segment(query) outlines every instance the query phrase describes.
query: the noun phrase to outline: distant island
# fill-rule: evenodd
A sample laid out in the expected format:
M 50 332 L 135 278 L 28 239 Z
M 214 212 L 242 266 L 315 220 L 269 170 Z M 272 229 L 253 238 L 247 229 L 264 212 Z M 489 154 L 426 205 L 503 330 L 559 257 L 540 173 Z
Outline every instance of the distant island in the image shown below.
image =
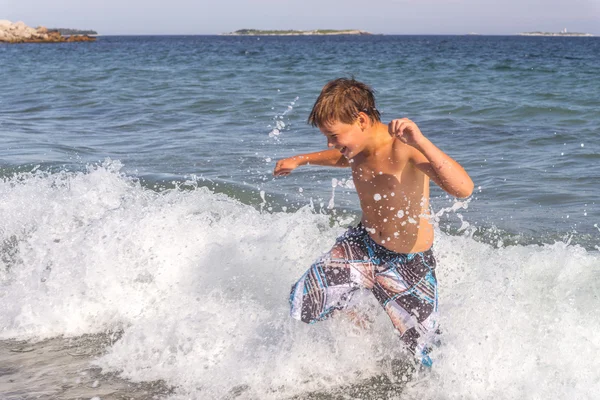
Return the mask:
M 543 32 L 539 31 L 531 32 L 527 32 L 519 33 L 519 35 L 524 36 L 555 36 L 582 37 L 590 37 L 594 36 L 594 35 L 587 33 L 569 32 L 568 33 L 566 28 L 559 32 Z
M 304 31 L 298 30 L 269 30 L 247 29 L 241 29 L 234 32 L 226 33 L 222 35 L 247 36 L 290 36 L 313 35 L 371 35 L 371 33 L 365 31 L 348 29 L 346 30 L 321 29 Z
M 91 30 L 70 29 L 68 28 L 48 28 L 49 33 L 50 32 L 58 32 L 62 35 L 64 36 L 79 35 L 98 35 L 97 31 Z

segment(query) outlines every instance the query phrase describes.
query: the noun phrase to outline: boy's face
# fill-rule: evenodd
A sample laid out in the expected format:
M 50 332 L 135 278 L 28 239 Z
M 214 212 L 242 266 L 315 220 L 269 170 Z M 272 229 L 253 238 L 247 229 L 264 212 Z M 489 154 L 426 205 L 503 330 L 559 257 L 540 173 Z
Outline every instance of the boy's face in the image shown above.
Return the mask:
M 362 151 L 365 137 L 364 131 L 359 122 L 349 124 L 338 121 L 334 121 L 318 127 L 327 139 L 328 147 L 337 149 L 348 159 L 352 158 Z

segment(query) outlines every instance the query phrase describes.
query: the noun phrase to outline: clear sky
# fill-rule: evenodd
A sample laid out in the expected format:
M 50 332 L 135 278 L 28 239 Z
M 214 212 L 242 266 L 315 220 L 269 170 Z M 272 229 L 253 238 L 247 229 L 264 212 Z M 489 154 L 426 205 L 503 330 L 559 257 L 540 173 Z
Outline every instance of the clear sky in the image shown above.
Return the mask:
M 572 32 L 585 32 L 600 35 L 600 0 L 232 0 L 94 0 L 90 1 L 74 0 L 0 0 L 0 19 L 25 22 L 29 26 L 38 26 L 86 29 L 93 29 L 103 34 L 218 34 L 244 28 L 267 29 L 362 29 L 373 33 L 394 34 L 463 34 L 473 32 L 484 34 L 513 34 L 525 31 L 559 31 L 565 28 Z

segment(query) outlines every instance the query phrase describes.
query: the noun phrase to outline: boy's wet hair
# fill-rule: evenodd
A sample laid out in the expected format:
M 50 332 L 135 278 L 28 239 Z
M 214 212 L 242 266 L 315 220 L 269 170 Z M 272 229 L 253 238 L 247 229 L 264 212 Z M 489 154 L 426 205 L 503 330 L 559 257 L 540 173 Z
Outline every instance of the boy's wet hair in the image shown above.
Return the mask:
M 324 86 L 313 107 L 308 119 L 308 123 L 315 127 L 322 126 L 329 123 L 339 121 L 343 123 L 350 124 L 355 122 L 359 112 L 363 112 L 368 115 L 372 122 L 380 122 L 380 112 L 376 109 L 374 92 L 371 87 L 352 78 L 340 78 L 329 82 Z

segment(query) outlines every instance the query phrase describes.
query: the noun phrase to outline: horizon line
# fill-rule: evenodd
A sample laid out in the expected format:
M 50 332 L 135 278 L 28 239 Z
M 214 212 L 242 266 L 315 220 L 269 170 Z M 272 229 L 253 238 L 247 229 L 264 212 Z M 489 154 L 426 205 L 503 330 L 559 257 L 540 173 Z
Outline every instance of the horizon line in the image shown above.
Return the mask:
M 529 31 L 531 32 L 509 33 L 477 33 L 473 32 L 463 33 L 371 33 L 367 35 L 346 35 L 342 34 L 334 35 L 284 35 L 270 34 L 236 35 L 232 35 L 231 32 L 219 33 L 108 33 L 106 34 L 98 33 L 93 36 L 239 36 L 246 36 L 250 37 L 257 36 L 529 36 L 523 34 L 537 31 Z M 597 37 L 595 33 L 583 32 L 574 32 L 574 33 L 595 35 L 593 37 Z M 569 37 L 569 35 L 559 36 L 557 37 Z M 546 32 L 549 33 L 558 33 L 556 32 Z M 573 37 L 577 37 L 574 34 Z

